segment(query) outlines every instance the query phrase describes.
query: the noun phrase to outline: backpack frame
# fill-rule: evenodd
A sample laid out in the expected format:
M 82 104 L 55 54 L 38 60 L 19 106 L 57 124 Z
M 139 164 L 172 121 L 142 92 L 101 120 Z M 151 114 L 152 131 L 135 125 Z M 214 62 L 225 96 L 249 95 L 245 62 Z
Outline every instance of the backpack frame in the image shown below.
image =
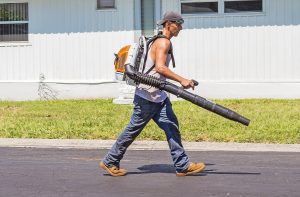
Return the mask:
M 123 82 L 121 81 L 126 81 L 126 83 L 130 85 L 136 86 L 139 85 L 129 78 L 124 74 L 125 70 L 125 65 L 129 64 L 129 65 L 133 66 L 133 69 L 138 72 L 144 74 L 149 74 L 151 70 L 155 67 L 155 64 L 149 69 L 145 72 L 145 68 L 149 50 L 154 41 L 159 38 L 163 38 L 167 39 L 160 31 L 158 34 L 153 36 L 154 37 L 149 37 L 141 36 L 138 43 L 135 43 L 131 45 L 127 45 L 121 48 L 117 54 L 113 54 L 115 55 L 114 66 L 115 64 L 115 79 L 118 81 Z M 173 54 L 173 51 L 172 42 L 171 45 L 169 52 L 168 52 L 171 56 L 173 67 L 175 67 L 175 62 Z

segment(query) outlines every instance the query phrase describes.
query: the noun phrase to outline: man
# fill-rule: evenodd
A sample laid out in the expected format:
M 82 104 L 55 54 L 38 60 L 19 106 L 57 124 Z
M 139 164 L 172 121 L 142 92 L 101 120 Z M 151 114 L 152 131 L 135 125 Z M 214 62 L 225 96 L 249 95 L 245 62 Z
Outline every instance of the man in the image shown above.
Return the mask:
M 149 121 L 153 119 L 160 128 L 163 129 L 166 135 L 177 176 L 193 175 L 203 170 L 206 167 L 204 163 L 191 163 L 182 145 L 180 133 L 177 119 L 172 109 L 172 106 L 166 93 L 156 88 L 145 85 L 139 85 L 136 89 L 134 100 L 134 107 L 132 116 L 130 122 L 115 143 L 111 149 L 100 164 L 100 167 L 106 170 L 111 176 L 121 176 L 126 175 L 127 171 L 124 169 L 120 168 L 120 162 L 128 147 L 139 134 Z M 193 81 L 185 78 L 175 73 L 168 68 L 169 63 L 171 58 L 169 52 L 172 48 L 170 40 L 172 37 L 177 36 L 182 29 L 182 25 L 184 21 L 180 14 L 171 11 L 165 13 L 162 20 L 158 22 L 158 25 L 163 25 L 162 37 L 155 40 L 149 50 L 148 57 L 146 61 L 145 71 L 149 70 L 154 67 L 148 74 L 164 80 L 167 78 L 178 82 L 185 88 L 190 88 L 194 89 L 194 85 Z

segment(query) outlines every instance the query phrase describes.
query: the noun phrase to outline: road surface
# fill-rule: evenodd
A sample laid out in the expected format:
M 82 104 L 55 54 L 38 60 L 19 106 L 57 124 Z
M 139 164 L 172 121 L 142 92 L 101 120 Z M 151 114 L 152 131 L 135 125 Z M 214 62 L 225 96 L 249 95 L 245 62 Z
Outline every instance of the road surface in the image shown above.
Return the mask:
M 51 149 L 25 148 L 1 148 L 0 150 L 0 197 L 7 197 L 24 196 L 51 197 L 55 196 L 62 197 L 90 196 L 101 197 L 121 197 L 125 196 L 134 197 L 140 197 L 144 196 L 159 197 L 166 196 L 170 197 L 209 196 L 243 196 L 281 197 L 285 196 L 294 197 L 300 197 L 300 153 L 258 152 L 236 152 L 214 151 L 202 152 L 188 151 L 191 160 L 205 162 L 207 166 L 205 171 L 197 176 L 189 177 L 176 177 L 169 151 L 157 151 L 128 150 L 120 165 L 130 171 L 126 177 L 111 177 L 97 166 L 108 150 Z

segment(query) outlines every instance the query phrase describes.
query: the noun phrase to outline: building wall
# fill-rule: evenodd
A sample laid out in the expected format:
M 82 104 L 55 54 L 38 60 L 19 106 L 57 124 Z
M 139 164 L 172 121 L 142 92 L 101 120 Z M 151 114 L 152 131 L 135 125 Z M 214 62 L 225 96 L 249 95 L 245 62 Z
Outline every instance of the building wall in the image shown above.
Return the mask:
M 45 78 L 45 82 L 50 82 L 49 86 L 56 87 L 59 93 L 59 98 L 63 98 L 103 96 L 103 97 L 114 96 L 118 94 L 116 84 L 108 84 L 114 80 L 113 54 L 122 46 L 134 42 L 134 0 L 116 1 L 116 10 L 105 10 L 101 11 L 96 9 L 96 0 L 29 0 L 29 43 L 0 43 L 0 81 L 2 87 L 7 87 L 5 91 L 1 91 L 0 95 L 0 99 L 11 99 L 24 100 L 38 98 L 37 86 L 41 73 Z M 72 94 L 79 88 L 77 84 L 95 85 L 95 87 L 87 87 L 79 94 Z M 24 82 L 28 93 L 20 95 L 16 94 L 15 90 L 17 85 L 23 92 Z M 24 0 L 20 1 L 0 0 L 1 3 L 18 2 L 24 2 Z M 97 94 L 86 90 L 96 88 Z M 62 88 L 58 84 L 64 84 Z M 65 85 L 71 83 L 70 87 Z M 103 81 L 104 85 L 100 85 Z
M 174 49 L 178 66 L 176 70 L 182 74 L 200 80 L 203 85 L 200 92 L 210 97 L 253 97 L 300 98 L 300 58 L 299 54 L 300 50 L 300 1 L 296 0 L 264 0 L 264 12 L 260 14 L 246 14 L 196 15 L 184 15 L 185 22 L 183 26 L 184 30 L 180 33 L 179 37 L 174 39 Z M 162 12 L 169 10 L 176 10 L 180 12 L 180 0 L 171 0 L 169 1 L 162 1 Z
M 138 0 L 116 0 L 117 10 L 96 11 L 96 0 L 29 0 L 29 43 L 15 44 L 0 43 L 0 99 L 11 100 L 26 100 L 39 99 L 42 87 L 48 87 L 58 99 L 75 98 L 118 97 L 119 84 L 114 83 L 113 55 L 121 46 L 132 43 L 137 37 L 139 30 L 137 11 Z M 200 81 L 200 86 L 194 91 L 205 97 L 216 98 L 300 98 L 300 58 L 299 54 L 300 50 L 300 0 L 264 0 L 264 13 L 252 15 L 236 15 L 184 16 L 185 21 L 184 29 L 177 38 L 172 39 L 177 66 L 175 71 L 187 77 L 196 79 Z M 180 0 L 161 0 L 161 12 L 163 13 L 167 10 L 175 10 L 180 11 Z M 0 2 L 24 2 L 24 0 L 0 0 Z M 45 78 L 46 85 L 39 79 L 42 74 Z

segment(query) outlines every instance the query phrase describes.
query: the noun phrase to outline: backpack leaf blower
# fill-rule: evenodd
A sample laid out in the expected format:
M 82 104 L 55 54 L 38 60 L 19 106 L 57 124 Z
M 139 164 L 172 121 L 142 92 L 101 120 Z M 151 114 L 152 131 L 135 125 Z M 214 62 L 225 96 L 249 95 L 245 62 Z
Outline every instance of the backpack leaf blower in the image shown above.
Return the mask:
M 240 123 L 246 126 L 248 126 L 250 122 L 250 120 L 227 108 L 215 103 L 195 94 L 189 92 L 185 90 L 181 87 L 175 85 L 169 82 L 165 81 L 163 81 L 150 75 L 143 74 L 136 71 L 133 68 L 130 64 L 126 64 L 128 65 L 125 65 L 125 75 L 137 83 L 140 83 L 155 87 L 168 92 L 182 98 L 195 104 L 203 108 L 229 119 Z
M 139 42 L 132 45 L 128 45 L 122 48 L 115 56 L 115 62 L 116 80 L 123 82 L 126 81 L 127 85 L 137 86 L 140 84 L 145 84 L 168 92 L 182 98 L 195 104 L 196 105 L 215 113 L 226 118 L 240 123 L 248 127 L 250 120 L 227 108 L 206 99 L 202 97 L 185 90 L 181 87 L 175 85 L 167 81 L 164 81 L 147 74 L 148 72 L 144 73 L 144 69 L 145 63 L 150 45 L 157 39 L 163 37 L 159 34 L 151 38 L 147 38 L 143 36 L 140 38 Z M 196 85 L 199 83 L 193 79 L 194 84 Z M 175 67 L 175 63 L 172 57 L 173 65 Z

